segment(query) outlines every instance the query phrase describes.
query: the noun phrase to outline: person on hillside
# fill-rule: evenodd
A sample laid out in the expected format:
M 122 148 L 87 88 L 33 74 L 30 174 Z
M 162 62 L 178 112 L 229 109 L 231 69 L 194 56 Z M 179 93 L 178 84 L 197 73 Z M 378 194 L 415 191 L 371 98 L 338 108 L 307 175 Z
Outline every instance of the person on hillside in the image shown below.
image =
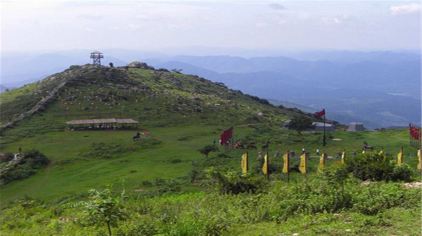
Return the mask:
M 318 147 L 316 150 L 316 155 L 319 156 L 320 155 L 320 151 Z
M 140 140 L 141 136 L 140 132 L 138 131 L 135 136 L 133 136 L 132 140 L 133 138 L 133 142 L 134 141 Z

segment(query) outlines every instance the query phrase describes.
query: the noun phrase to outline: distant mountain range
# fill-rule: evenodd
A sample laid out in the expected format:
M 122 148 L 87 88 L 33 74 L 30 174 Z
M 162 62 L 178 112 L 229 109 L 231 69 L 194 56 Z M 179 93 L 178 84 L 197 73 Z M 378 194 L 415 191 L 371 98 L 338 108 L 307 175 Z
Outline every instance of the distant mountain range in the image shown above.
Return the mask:
M 247 93 L 272 100 L 278 104 L 297 104 L 302 110 L 305 106 L 308 111 L 326 108 L 328 118 L 345 123 L 356 121 L 363 122 L 367 127 L 372 128 L 395 126 L 406 126 L 409 122 L 420 123 L 421 117 L 421 93 L 420 54 L 416 52 L 368 52 L 342 51 L 326 52 L 322 51 L 306 52 L 276 57 L 256 57 L 248 58 L 228 56 L 177 56 L 171 57 L 139 52 L 115 50 L 109 54 L 117 57 L 108 57 L 106 52 L 106 65 L 110 60 L 116 65 L 122 65 L 133 60 L 144 61 L 156 67 L 171 69 L 182 69 L 184 73 L 195 74 L 217 82 L 222 82 L 231 88 L 240 90 Z M 71 64 L 84 64 L 89 62 L 88 50 L 69 53 L 64 52 L 60 53 L 28 56 L 22 61 L 15 55 L 6 55 L 2 61 L 2 84 L 8 87 L 15 87 L 68 67 Z

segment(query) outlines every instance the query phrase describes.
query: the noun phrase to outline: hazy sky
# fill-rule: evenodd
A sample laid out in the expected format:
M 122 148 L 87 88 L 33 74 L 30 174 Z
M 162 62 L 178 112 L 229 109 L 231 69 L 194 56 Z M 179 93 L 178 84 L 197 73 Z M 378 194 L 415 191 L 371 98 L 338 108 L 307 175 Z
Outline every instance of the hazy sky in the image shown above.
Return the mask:
M 177 48 L 189 50 L 202 47 L 213 48 L 231 48 L 267 50 L 324 49 L 357 49 L 362 50 L 393 49 L 415 49 L 420 47 L 420 19 L 421 5 L 419 1 L 353 1 L 349 0 L 327 1 L 268 1 L 264 0 L 246 1 L 207 1 L 163 1 L 159 0 L 147 1 L 108 0 L 90 1 L 86 0 L 74 1 L 49 1 L 1 0 L 1 51 L 27 51 L 81 49 L 109 49 L 114 48 L 161 51 Z

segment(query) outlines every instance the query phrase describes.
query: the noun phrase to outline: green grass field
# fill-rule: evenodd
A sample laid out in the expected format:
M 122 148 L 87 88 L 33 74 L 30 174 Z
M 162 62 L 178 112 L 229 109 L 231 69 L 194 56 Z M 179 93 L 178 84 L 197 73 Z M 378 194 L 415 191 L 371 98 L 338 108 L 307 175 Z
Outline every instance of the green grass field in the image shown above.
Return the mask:
M 152 138 L 162 142 L 156 145 L 143 147 L 135 145 L 131 138 L 135 131 L 62 131 L 47 133 L 24 139 L 4 146 L 1 152 L 16 152 L 20 146 L 23 150 L 38 149 L 53 161 L 49 166 L 30 178 L 13 182 L 3 187 L 0 191 L 3 203 L 25 196 L 49 200 L 83 192 L 91 188 L 104 186 L 112 184 L 118 186 L 123 185 L 127 188 L 133 190 L 142 188 L 141 184 L 143 180 L 186 178 L 192 168 L 192 161 L 205 159 L 197 150 L 207 144 L 212 144 L 214 140 L 218 140 L 218 136 L 223 127 L 213 126 L 185 126 L 147 129 L 151 132 Z M 330 140 L 325 149 L 318 144 L 322 134 L 304 134 L 303 139 L 295 132 L 282 129 L 273 131 L 274 138 L 267 137 L 267 134 L 257 134 L 256 129 L 245 127 L 235 128 L 236 139 L 251 136 L 259 140 L 275 140 L 270 146 L 270 158 L 276 150 L 295 150 L 298 154 L 303 146 L 311 153 L 310 166 L 310 172 L 316 172 L 316 167 L 319 160 L 313 150 L 319 148 L 334 157 L 336 153 L 346 150 L 348 156 L 351 156 L 353 151 L 359 151 L 364 140 L 379 149 L 383 148 L 387 154 L 394 155 L 404 146 L 406 163 L 416 169 L 416 149 L 408 145 L 407 134 L 406 130 L 398 131 L 368 132 L 351 133 L 338 131 L 330 135 L 338 142 Z M 84 155 L 90 150 L 92 143 L 119 144 L 125 147 L 136 147 L 113 158 L 103 159 Z M 226 164 L 228 168 L 240 171 L 239 164 L 240 156 L 244 150 L 225 150 L 221 147 L 219 152 L 225 152 L 231 157 Z M 257 155 L 257 150 L 249 150 L 253 166 Z M 329 159 L 328 165 L 340 162 L 334 159 Z M 270 160 L 281 165 L 281 160 Z M 218 154 L 213 152 L 210 157 Z

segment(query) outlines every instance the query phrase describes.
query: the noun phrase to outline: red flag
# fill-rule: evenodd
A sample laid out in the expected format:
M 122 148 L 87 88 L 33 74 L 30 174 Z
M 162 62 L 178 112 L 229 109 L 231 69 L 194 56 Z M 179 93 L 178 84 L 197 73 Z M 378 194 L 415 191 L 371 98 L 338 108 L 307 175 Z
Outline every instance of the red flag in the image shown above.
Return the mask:
M 232 127 L 228 129 L 223 131 L 220 136 L 220 144 L 223 145 L 227 145 L 232 137 L 233 135 L 233 127 Z
M 316 118 L 320 118 L 324 116 L 325 116 L 325 109 L 320 110 L 322 111 L 316 112 L 315 111 L 314 115 Z
M 421 137 L 421 132 L 420 128 L 418 128 L 414 126 L 411 124 L 409 124 L 409 133 L 412 139 L 419 140 Z

